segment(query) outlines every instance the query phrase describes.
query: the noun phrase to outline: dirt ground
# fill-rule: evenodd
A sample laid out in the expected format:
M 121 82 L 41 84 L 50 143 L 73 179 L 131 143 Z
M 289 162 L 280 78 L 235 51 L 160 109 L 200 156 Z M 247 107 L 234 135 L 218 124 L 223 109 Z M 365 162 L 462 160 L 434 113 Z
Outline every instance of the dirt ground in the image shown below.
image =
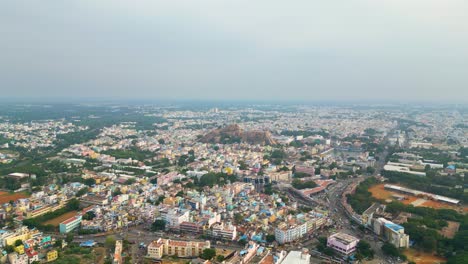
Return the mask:
M 412 261 L 418 264 L 432 264 L 445 263 L 446 259 L 436 256 L 431 255 L 433 254 L 422 252 L 420 252 L 413 249 L 408 249 L 404 251 L 404 253 L 408 258 L 408 260 Z
M 460 223 L 451 221 L 447 221 L 448 225 L 448 226 L 443 228 L 443 229 L 439 231 L 440 234 L 447 238 L 453 238 L 458 230 L 460 225 Z
M 378 199 L 387 200 L 385 199 L 397 200 L 391 196 L 394 195 L 398 195 L 406 197 L 404 198 L 406 199 L 399 201 L 405 204 L 410 204 L 418 199 L 417 197 L 410 196 L 401 194 L 396 192 L 389 191 L 384 188 L 384 184 L 379 184 L 371 187 L 369 190 L 372 194 L 372 196 Z
M 1 192 L 0 190 L 0 204 L 7 203 L 12 200 L 15 201 L 22 198 L 27 198 L 31 196 L 27 194 L 22 192 L 17 193 Z
M 454 206 L 444 203 L 436 201 L 429 200 L 423 199 L 413 196 L 400 193 L 387 190 L 384 188 L 384 184 L 377 184 L 368 189 L 372 194 L 372 196 L 378 199 L 385 200 L 389 199 L 396 200 L 392 195 L 397 195 L 404 196 L 406 199 L 399 201 L 405 204 L 412 204 L 415 206 L 428 207 L 437 209 L 441 209 L 443 208 L 448 209 L 452 209 L 460 211 L 461 207 Z M 466 213 L 468 213 L 468 207 L 464 205 L 463 210 Z
M 45 222 L 44 221 L 44 225 L 46 225 L 50 224 L 56 226 L 57 226 L 62 222 L 76 215 L 77 213 L 77 211 L 70 211 L 72 212 L 68 212 L 58 217 L 52 219 Z
M 94 253 L 96 256 L 96 263 L 99 264 L 103 264 L 105 259 L 104 259 L 106 255 L 106 249 L 103 247 L 99 247 L 94 249 Z

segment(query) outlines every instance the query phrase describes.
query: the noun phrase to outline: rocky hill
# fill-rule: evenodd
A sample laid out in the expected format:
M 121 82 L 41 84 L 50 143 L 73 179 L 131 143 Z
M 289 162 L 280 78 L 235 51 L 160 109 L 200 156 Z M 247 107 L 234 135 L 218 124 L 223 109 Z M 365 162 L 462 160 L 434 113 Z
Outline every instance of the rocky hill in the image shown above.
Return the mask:
M 275 140 L 271 137 L 271 133 L 267 131 L 245 131 L 238 126 L 237 124 L 233 124 L 223 128 L 213 130 L 201 138 L 200 137 L 200 142 L 207 143 L 220 143 L 224 144 L 237 143 L 244 143 L 266 145 L 272 145 L 276 144 Z

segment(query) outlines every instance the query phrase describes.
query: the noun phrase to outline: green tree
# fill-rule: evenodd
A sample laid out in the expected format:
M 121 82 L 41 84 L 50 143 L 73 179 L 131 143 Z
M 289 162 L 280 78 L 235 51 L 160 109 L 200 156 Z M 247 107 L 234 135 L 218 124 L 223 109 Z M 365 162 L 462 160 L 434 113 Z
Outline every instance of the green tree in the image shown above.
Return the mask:
M 363 258 L 367 258 L 372 259 L 374 256 L 374 252 L 371 247 L 369 243 L 361 239 L 357 245 L 357 251 Z
M 74 239 L 74 235 L 71 233 L 67 233 L 65 240 L 67 243 L 71 243 Z
M 165 230 L 166 222 L 167 221 L 160 219 L 158 219 L 154 221 L 151 227 L 151 230 L 154 231 L 158 231 Z
M 430 236 L 424 236 L 422 241 L 422 245 L 421 245 L 425 252 L 431 252 L 435 250 L 437 246 L 437 241 L 434 237 Z
M 111 235 L 109 236 L 107 236 L 105 240 L 104 245 L 108 248 L 113 248 L 115 246 L 116 240 L 115 236 Z
M 200 256 L 201 258 L 206 260 L 210 260 L 214 257 L 216 256 L 216 250 L 211 248 L 206 248 L 206 250 L 205 248 Z
M 16 240 L 14 244 L 16 248 L 17 247 L 21 245 L 23 245 L 23 241 L 21 239 L 17 239 L 19 240 Z
M 369 166 L 366 168 L 366 172 L 369 174 L 374 174 L 375 172 L 376 171 L 374 167 Z
M 11 253 L 14 252 L 15 249 L 13 245 L 6 245 L 4 248 L 5 251 L 7 251 L 7 253 Z
M 88 187 L 84 187 L 82 188 L 76 193 L 76 197 L 80 197 L 87 193 L 88 191 Z
M 234 216 L 234 222 L 237 224 L 239 224 L 243 222 L 244 220 L 244 216 L 240 213 L 235 213 Z
M 54 244 L 54 247 L 58 248 L 62 248 L 63 242 L 63 240 L 59 239 L 57 239 Z
M 72 211 L 80 209 L 79 208 L 80 202 L 76 199 L 74 198 L 72 199 L 67 203 L 66 208 L 68 211 Z
M 95 218 L 96 216 L 96 215 L 93 211 L 89 211 L 87 212 L 83 215 L 83 219 L 86 220 L 91 220 Z
M 266 235 L 266 241 L 269 243 L 273 243 L 271 242 L 275 241 L 275 235 L 271 234 L 267 234 L 269 235 Z
M 92 186 L 96 184 L 96 180 L 93 178 L 88 178 L 84 180 L 84 184 L 91 187 Z
M 398 250 L 393 244 L 386 242 L 382 245 L 382 247 L 381 248 L 384 254 L 393 257 L 398 257 L 400 254 Z

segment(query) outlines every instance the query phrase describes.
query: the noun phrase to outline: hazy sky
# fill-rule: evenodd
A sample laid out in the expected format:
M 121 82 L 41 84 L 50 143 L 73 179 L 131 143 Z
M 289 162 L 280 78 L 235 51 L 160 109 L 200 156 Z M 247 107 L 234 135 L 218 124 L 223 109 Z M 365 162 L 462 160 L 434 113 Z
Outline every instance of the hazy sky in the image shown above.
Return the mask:
M 197 99 L 300 100 L 312 101 L 329 100 L 404 100 L 457 101 L 468 102 L 468 0 L 298 0 L 292 1 L 260 0 L 126 0 L 54 0 L 2 0 L 0 4 L 0 98 L 91 98 Z

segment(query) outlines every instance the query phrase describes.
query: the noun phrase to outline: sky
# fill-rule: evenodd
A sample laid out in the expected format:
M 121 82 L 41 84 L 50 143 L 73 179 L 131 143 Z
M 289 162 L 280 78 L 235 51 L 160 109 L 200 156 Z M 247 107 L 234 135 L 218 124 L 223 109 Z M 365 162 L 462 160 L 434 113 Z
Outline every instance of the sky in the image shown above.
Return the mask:
M 125 0 L 5 0 L 0 2 L 0 98 L 74 99 L 80 98 L 184 100 L 260 100 L 343 101 L 393 101 L 468 102 L 468 0 L 303 0 L 288 1 L 266 0 Z

